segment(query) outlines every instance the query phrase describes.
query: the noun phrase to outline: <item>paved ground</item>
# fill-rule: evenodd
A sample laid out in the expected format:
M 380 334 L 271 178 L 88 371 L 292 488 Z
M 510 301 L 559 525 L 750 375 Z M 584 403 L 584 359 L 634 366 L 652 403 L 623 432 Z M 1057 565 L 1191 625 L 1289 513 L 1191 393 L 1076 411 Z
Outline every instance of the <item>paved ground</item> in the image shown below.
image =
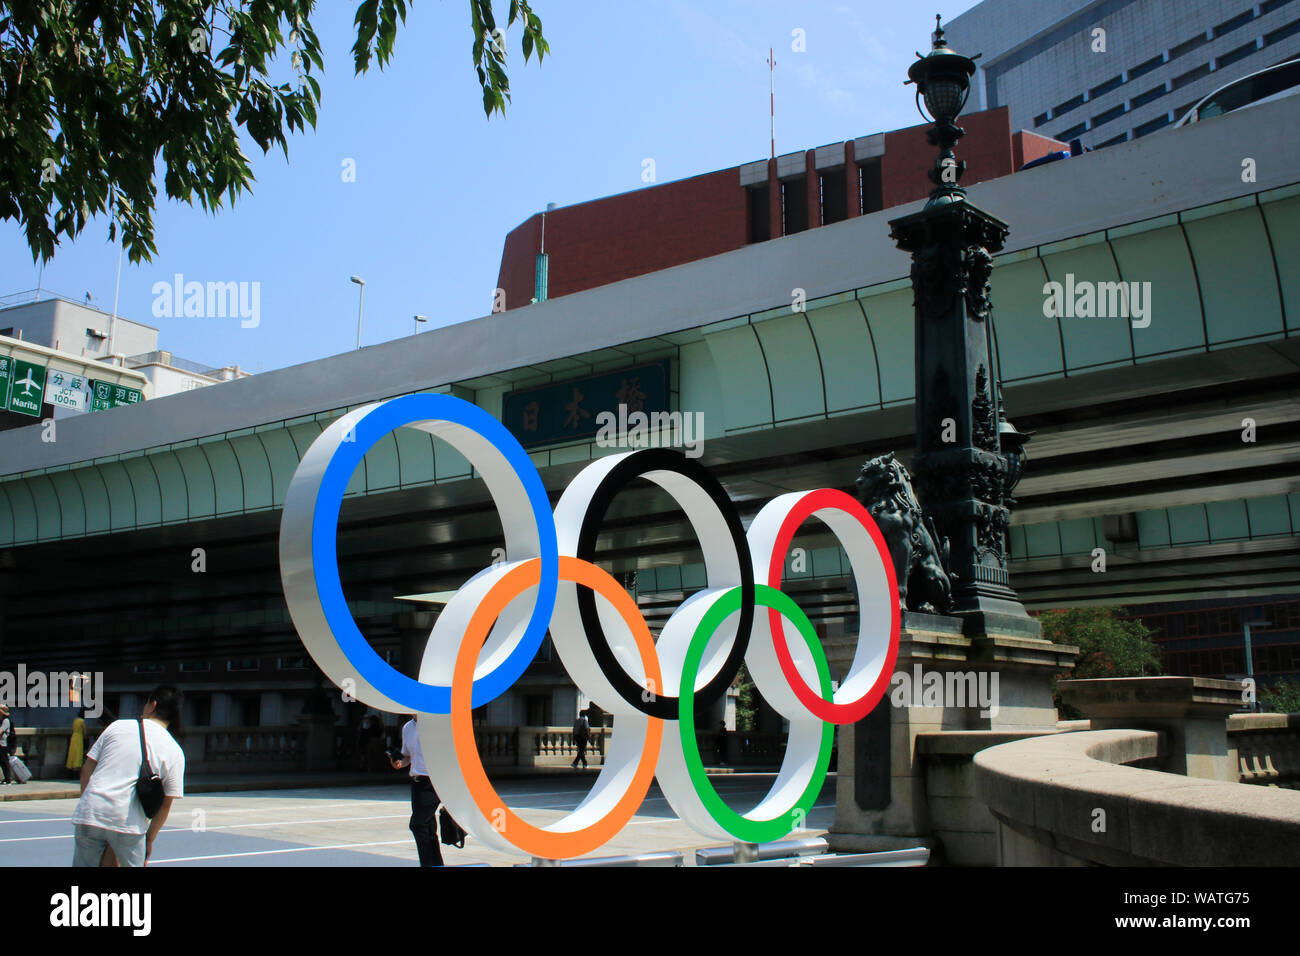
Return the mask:
M 402 784 L 369 784 L 348 786 L 193 794 L 175 804 L 167 826 L 157 840 L 150 866 L 413 866 L 417 858 L 409 829 L 409 790 Z M 68 865 L 72 855 L 72 828 L 69 820 L 76 800 L 69 798 L 0 803 L 0 867 Z M 688 865 L 694 865 L 694 848 L 718 844 L 705 839 L 678 820 L 655 785 L 635 817 L 613 841 L 594 855 L 616 855 L 670 849 L 683 851 Z M 498 790 L 526 820 L 543 826 L 576 806 L 595 774 L 499 781 Z M 772 783 L 774 774 L 735 774 L 711 778 L 728 803 L 741 812 L 757 803 Z M 502 866 L 524 861 L 468 840 L 465 849 L 443 848 L 447 864 L 488 863 Z M 811 836 L 826 830 L 834 817 L 834 776 L 830 775 L 804 829 L 791 836 Z

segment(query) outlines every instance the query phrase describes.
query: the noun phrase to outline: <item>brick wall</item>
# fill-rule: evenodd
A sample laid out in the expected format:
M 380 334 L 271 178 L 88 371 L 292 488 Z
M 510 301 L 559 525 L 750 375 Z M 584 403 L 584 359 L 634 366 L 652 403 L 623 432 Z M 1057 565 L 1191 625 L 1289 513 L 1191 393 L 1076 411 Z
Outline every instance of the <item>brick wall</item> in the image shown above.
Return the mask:
M 730 251 L 748 244 L 750 234 L 748 190 L 740 185 L 738 167 L 556 209 L 545 214 L 545 240 L 549 261 L 548 297 L 553 298 Z M 1031 160 L 1064 145 L 1031 133 L 1011 133 L 1009 110 L 1004 107 L 961 117 L 967 135 L 957 146 L 957 156 L 969 165 L 961 183 L 966 186 L 1010 174 Z M 885 155 L 879 159 L 883 209 L 925 198 L 933 187 L 926 175 L 938 153 L 927 141 L 925 124 L 885 134 Z M 505 291 L 507 309 L 527 305 L 533 296 L 535 261 L 542 238 L 542 217 L 539 212 L 506 236 L 497 285 Z M 820 224 L 819 185 L 812 149 L 808 151 L 804 164 L 810 229 Z M 768 162 L 770 236 L 781 236 L 781 194 L 774 161 Z M 845 144 L 849 216 L 858 215 L 858 172 L 851 140 Z
M 548 296 L 552 298 L 726 252 L 744 246 L 748 241 L 747 195 L 739 185 L 739 172 L 733 168 L 550 211 L 546 216 L 546 251 L 549 256 Z M 541 240 L 541 214 L 535 215 L 507 235 L 497 286 L 506 290 L 506 302 L 509 309 L 527 304 L 532 297 L 535 259 Z

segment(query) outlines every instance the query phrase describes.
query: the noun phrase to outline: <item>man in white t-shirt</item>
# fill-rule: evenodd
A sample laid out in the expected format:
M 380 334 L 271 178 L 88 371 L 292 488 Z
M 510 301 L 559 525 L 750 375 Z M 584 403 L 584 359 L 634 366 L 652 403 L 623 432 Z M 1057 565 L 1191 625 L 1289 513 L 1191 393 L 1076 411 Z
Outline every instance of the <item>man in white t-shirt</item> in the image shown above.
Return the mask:
M 412 813 L 409 824 L 417 846 L 417 851 L 421 868 L 444 866 L 435 820 L 440 801 L 429 777 L 422 753 L 416 718 L 412 717 L 402 728 L 402 744 L 401 757 L 397 759 L 389 758 L 394 769 L 410 768 Z
M 72 816 L 75 832 L 74 866 L 99 866 L 106 847 L 111 847 L 120 867 L 143 867 L 152 851 L 153 842 L 164 825 L 174 799 L 183 797 L 184 752 L 167 728 L 179 726 L 181 695 L 175 687 L 161 686 L 150 695 L 140 720 L 116 719 L 92 745 L 81 771 L 81 796 Z M 137 784 L 143 761 L 140 736 L 143 724 L 150 768 L 162 781 L 165 796 L 161 807 L 151 820 L 147 817 L 137 795 Z

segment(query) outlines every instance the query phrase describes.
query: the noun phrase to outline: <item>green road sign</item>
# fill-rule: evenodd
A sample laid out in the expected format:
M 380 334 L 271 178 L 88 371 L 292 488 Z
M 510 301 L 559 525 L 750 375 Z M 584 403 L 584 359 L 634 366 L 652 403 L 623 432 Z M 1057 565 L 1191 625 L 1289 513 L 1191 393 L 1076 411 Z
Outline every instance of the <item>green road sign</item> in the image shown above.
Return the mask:
M 45 383 L 46 367 L 19 360 L 14 360 L 11 388 L 11 392 L 7 406 L 10 411 L 40 418 Z
M 0 409 L 7 409 L 13 375 L 13 360 L 11 356 L 0 356 Z
M 90 410 L 95 411 L 105 410 L 122 405 L 131 405 L 136 404 L 144 400 L 143 392 L 137 389 L 102 380 L 90 380 L 91 392 L 91 399 Z

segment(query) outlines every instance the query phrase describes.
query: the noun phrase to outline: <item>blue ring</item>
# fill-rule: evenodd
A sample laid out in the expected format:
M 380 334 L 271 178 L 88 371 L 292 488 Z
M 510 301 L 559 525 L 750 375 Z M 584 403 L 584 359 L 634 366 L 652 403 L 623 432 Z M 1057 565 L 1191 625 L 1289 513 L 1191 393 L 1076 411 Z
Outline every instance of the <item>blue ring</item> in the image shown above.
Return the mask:
M 521 641 L 496 669 L 474 682 L 471 698 L 474 708 L 492 701 L 511 687 L 534 659 L 549 627 L 558 588 L 558 545 L 553 513 L 541 477 L 519 442 L 500 422 L 477 406 L 452 396 L 441 394 L 413 394 L 381 403 L 355 423 L 355 441 L 341 442 L 325 468 L 314 505 L 312 531 L 312 558 L 317 592 L 325 619 L 338 645 L 359 676 L 385 696 L 412 711 L 433 714 L 450 713 L 450 686 L 426 684 L 401 674 L 376 654 L 359 630 L 347 606 L 339 576 L 336 540 L 342 498 L 365 453 L 386 435 L 405 425 L 434 419 L 467 427 L 492 443 L 521 480 L 537 523 L 541 565 L 536 603 Z

